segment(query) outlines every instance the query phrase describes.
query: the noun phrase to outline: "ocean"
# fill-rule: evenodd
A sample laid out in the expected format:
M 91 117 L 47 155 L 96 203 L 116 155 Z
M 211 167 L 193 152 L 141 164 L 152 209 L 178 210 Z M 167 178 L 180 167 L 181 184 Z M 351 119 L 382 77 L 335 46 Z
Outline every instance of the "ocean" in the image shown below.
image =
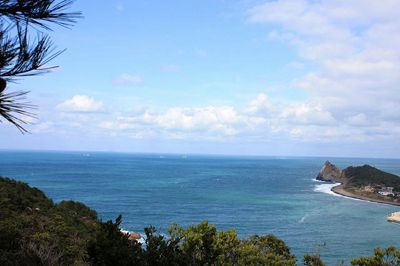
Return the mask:
M 330 193 L 330 184 L 315 181 L 315 177 L 327 159 L 340 167 L 368 164 L 400 176 L 400 159 L 390 159 L 279 157 L 253 157 L 157 154 L 140 154 L 93 152 L 50 152 L 0 151 L 0 175 L 23 181 L 42 190 L 56 202 L 63 200 L 71 200 L 80 201 L 95 209 L 103 220 L 115 219 L 119 213 L 123 215 L 122 229 L 143 233 L 144 226 L 153 225 L 162 233 L 166 233 L 169 226 L 174 222 L 184 226 L 207 220 L 221 229 L 235 228 L 241 237 L 257 234 L 274 234 L 283 240 L 291 247 L 291 251 L 300 259 L 303 254 L 319 252 L 328 265 L 335 265 L 338 260 L 345 260 L 347 265 L 350 258 L 372 254 L 374 247 L 400 246 L 400 225 L 389 223 L 385 220 L 388 214 L 400 209 L 399 207 L 350 199 Z

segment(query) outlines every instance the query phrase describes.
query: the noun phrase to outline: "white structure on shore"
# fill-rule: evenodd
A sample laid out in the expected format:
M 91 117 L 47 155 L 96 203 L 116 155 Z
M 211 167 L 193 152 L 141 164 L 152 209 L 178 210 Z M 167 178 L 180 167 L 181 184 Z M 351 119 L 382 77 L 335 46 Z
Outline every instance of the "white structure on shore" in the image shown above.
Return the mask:
M 390 195 L 394 195 L 393 191 L 393 187 L 381 187 L 383 188 L 379 191 L 377 192 L 381 195 L 386 196 Z

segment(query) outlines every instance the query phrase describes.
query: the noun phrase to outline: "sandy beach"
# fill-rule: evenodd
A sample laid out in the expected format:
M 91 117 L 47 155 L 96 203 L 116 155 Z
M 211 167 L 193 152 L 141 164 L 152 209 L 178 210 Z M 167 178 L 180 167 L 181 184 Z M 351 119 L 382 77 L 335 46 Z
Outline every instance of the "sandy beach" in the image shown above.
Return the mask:
M 392 205 L 396 206 L 400 206 L 400 203 L 392 202 L 383 200 L 375 199 L 355 194 L 348 191 L 343 188 L 343 184 L 342 184 L 332 188 L 331 191 L 340 195 L 348 197 L 362 200 L 367 201 L 379 203 L 384 204 Z

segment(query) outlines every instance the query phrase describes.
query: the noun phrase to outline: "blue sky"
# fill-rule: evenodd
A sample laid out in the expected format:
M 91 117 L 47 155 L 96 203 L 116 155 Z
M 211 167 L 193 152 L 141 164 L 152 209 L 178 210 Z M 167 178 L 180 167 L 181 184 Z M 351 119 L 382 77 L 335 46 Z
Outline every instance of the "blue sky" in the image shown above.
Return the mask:
M 61 67 L 52 73 L 37 77 L 27 78 L 11 86 L 7 90 L 30 90 L 29 100 L 38 105 L 38 117 L 28 128 L 32 134 L 22 135 L 6 122 L 0 125 L 0 149 L 87 150 L 149 152 L 279 155 L 383 157 L 399 157 L 400 140 L 400 110 L 399 106 L 400 64 L 399 39 L 400 21 L 395 10 L 399 10 L 400 3 L 394 0 L 374 1 L 370 0 L 332 1 L 281 0 L 275 1 L 223 1 L 97 1 L 95 6 L 88 1 L 77 0 L 72 9 L 82 11 L 84 17 L 71 30 L 55 27 L 51 34 L 57 47 L 68 49 L 52 63 Z

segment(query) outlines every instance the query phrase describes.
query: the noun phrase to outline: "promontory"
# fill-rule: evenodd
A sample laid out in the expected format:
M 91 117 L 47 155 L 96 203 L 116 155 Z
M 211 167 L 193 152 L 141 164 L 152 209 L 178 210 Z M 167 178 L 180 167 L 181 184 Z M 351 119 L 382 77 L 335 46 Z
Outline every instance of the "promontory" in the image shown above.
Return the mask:
M 342 170 L 327 160 L 315 179 L 322 181 L 340 183 L 340 185 L 333 187 L 332 191 L 338 194 L 349 197 L 370 201 L 395 205 L 400 205 L 400 177 L 394 174 L 388 173 L 369 165 L 357 166 L 351 166 Z

